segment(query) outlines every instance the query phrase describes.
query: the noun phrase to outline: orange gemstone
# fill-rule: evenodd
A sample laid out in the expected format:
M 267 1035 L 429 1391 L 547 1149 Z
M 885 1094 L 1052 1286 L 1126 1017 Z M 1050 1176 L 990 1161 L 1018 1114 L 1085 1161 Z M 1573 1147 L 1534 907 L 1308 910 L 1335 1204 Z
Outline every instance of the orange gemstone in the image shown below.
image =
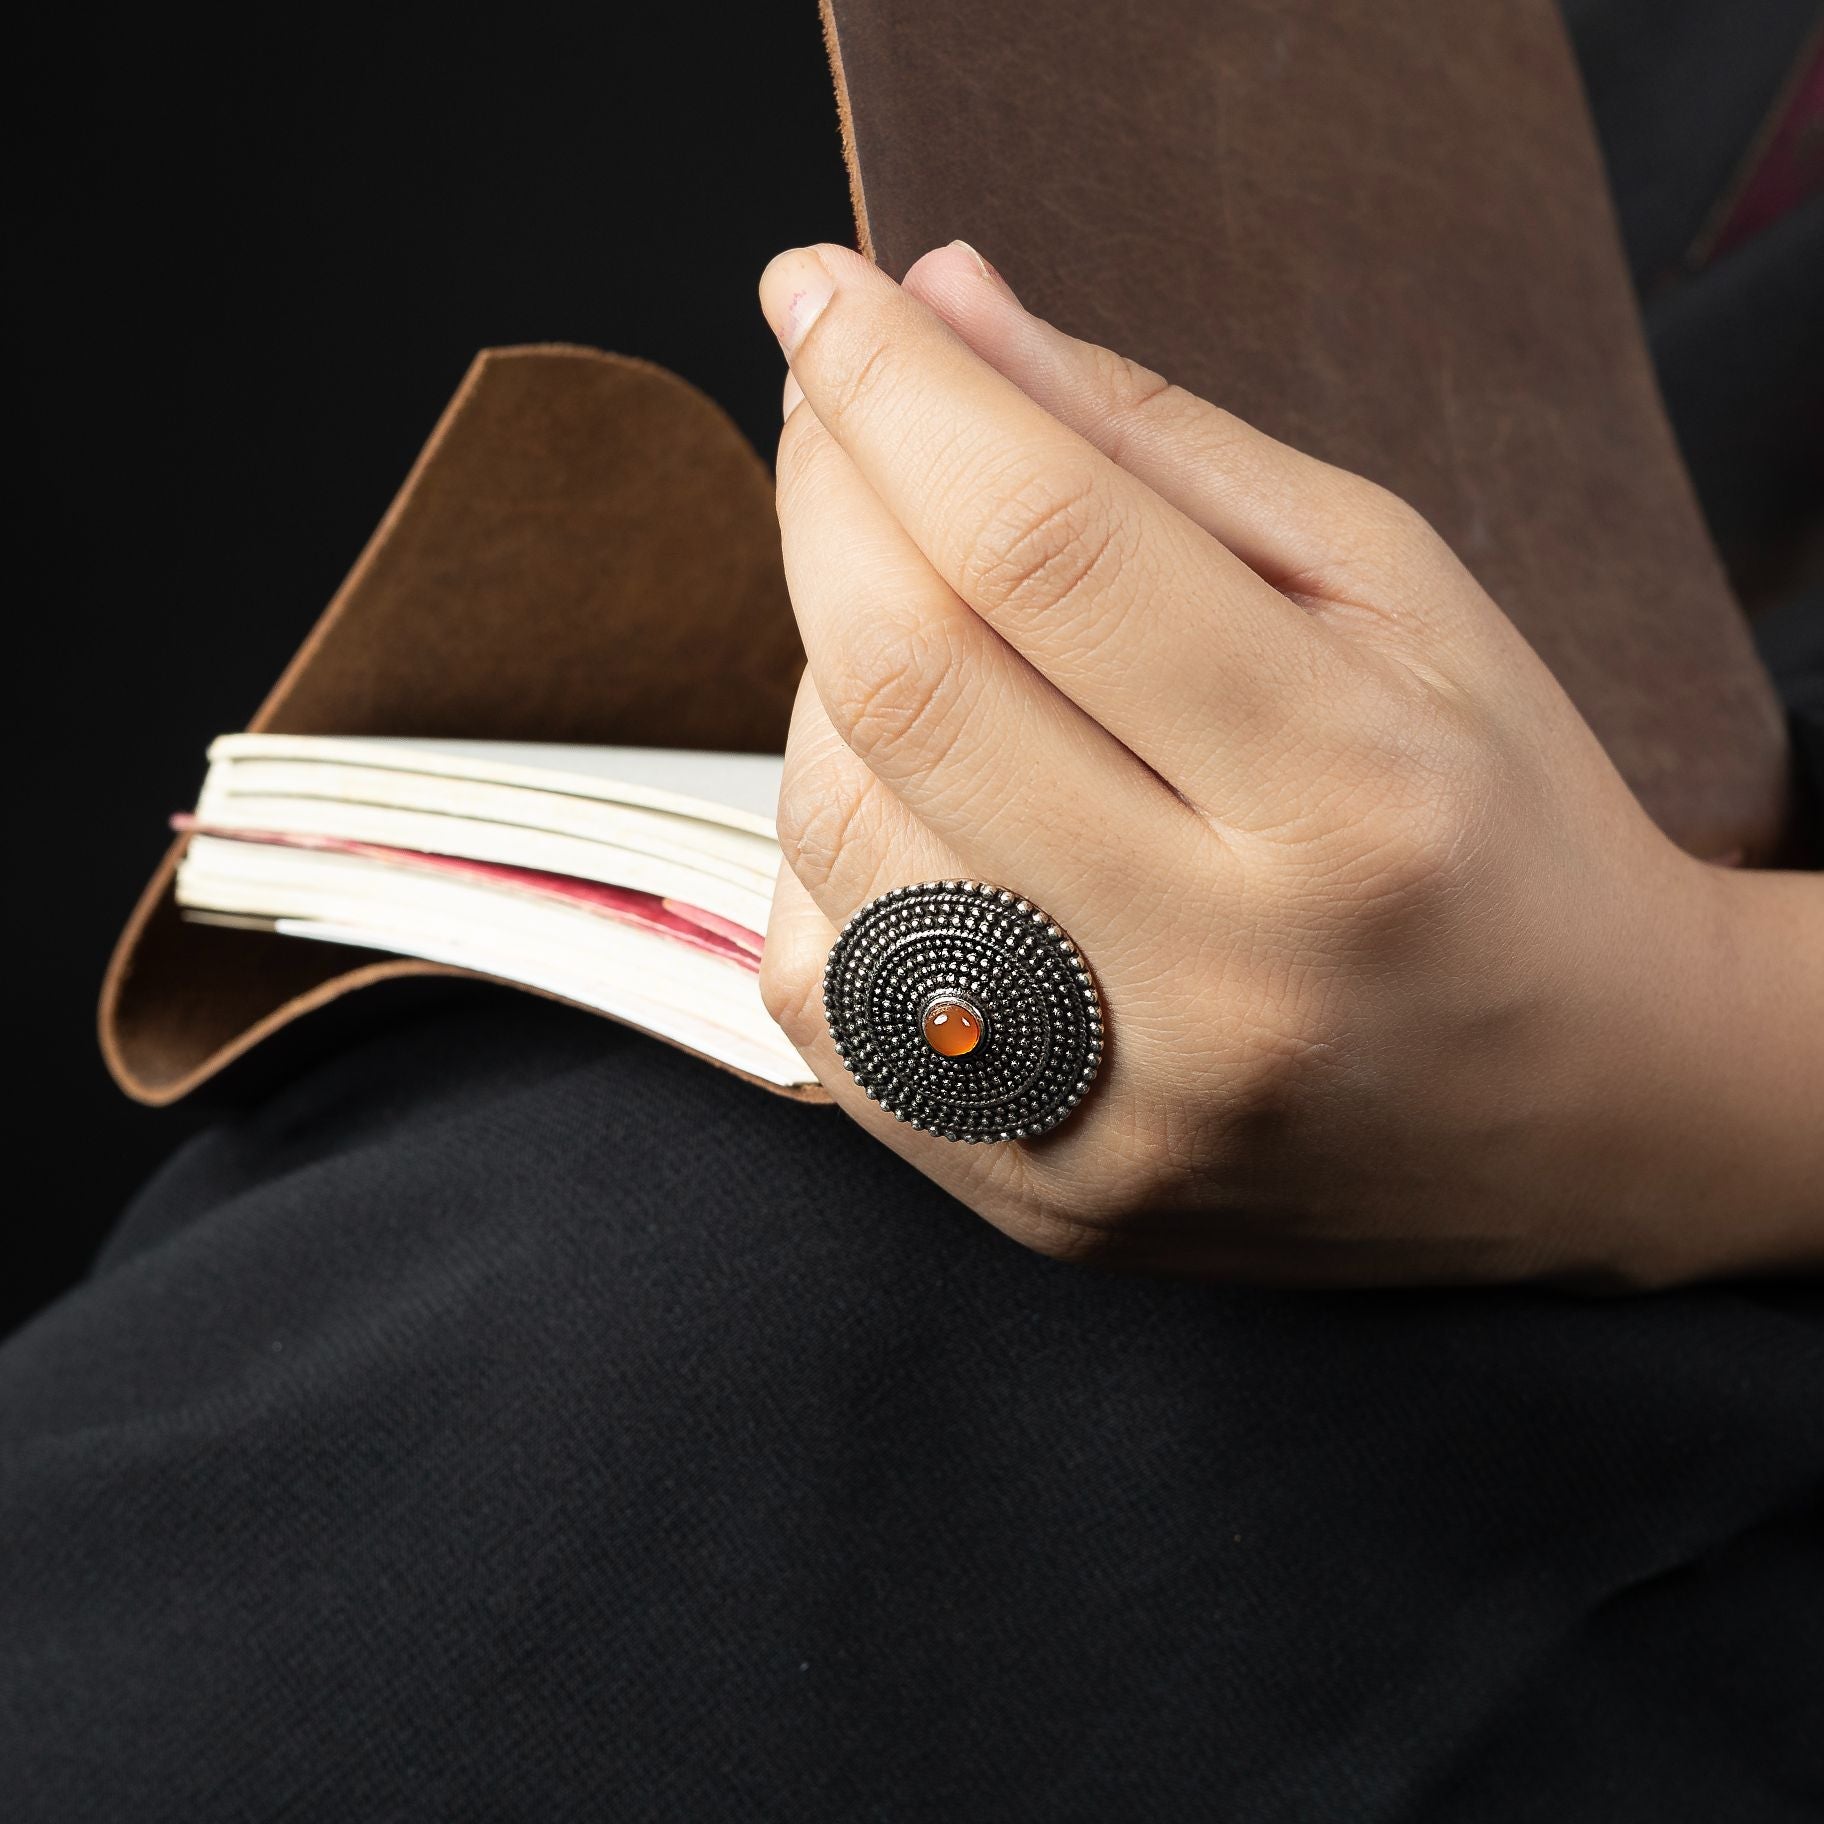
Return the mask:
M 982 1034 L 980 1019 L 969 1009 L 955 1000 L 938 1000 L 926 1011 L 923 1022 L 923 1034 L 930 1047 L 941 1056 L 952 1058 L 967 1056 L 979 1044 Z

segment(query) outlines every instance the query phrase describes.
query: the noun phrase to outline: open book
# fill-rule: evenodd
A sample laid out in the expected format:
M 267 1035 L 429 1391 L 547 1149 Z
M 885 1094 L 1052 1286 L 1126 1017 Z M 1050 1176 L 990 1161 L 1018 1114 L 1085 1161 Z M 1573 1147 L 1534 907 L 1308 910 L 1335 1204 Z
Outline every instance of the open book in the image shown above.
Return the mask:
M 767 755 L 503 742 L 242 734 L 217 739 L 197 809 L 173 822 L 191 837 L 176 876 L 176 899 L 185 919 L 424 959 L 540 990 L 623 1020 L 782 1087 L 815 1080 L 761 1005 L 758 967 L 780 854 L 773 821 L 782 761 Z

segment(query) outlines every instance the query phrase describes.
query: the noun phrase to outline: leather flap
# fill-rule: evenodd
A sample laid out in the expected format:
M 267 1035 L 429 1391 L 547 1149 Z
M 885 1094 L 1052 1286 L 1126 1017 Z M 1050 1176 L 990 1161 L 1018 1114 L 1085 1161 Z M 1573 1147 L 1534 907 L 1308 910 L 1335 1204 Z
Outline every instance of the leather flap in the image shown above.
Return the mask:
M 274 732 L 409 735 L 781 751 L 802 658 L 781 571 L 770 475 L 719 408 L 677 377 L 649 365 L 576 347 L 491 350 L 478 358 L 355 568 L 249 726 Z M 102 990 L 100 1037 L 109 1068 L 131 1096 L 160 1105 L 177 1099 L 284 1023 L 357 987 L 402 976 L 463 973 L 424 963 L 181 920 L 172 892 L 181 839 L 169 852 L 120 939 Z M 821 1089 L 785 1093 L 827 1100 Z

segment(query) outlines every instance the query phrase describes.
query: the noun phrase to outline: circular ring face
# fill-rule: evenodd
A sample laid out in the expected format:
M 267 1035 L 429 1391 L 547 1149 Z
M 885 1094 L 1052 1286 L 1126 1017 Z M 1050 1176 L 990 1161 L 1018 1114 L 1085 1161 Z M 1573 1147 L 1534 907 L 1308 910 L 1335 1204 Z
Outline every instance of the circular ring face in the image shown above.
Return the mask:
M 1071 940 L 1047 915 L 1008 890 L 973 881 L 943 881 L 898 887 L 857 910 L 832 945 L 824 977 L 825 1014 L 836 1050 L 862 1090 L 896 1118 L 954 1141 L 1001 1141 L 1034 1137 L 1056 1126 L 1078 1105 L 1098 1071 L 1104 1046 L 1100 999 L 1086 962 Z

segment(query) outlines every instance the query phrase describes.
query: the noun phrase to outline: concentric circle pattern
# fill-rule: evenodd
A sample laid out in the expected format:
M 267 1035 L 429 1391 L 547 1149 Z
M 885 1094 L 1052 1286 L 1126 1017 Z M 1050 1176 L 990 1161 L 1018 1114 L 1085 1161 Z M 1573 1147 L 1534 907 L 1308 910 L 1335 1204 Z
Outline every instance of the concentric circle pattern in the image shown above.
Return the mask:
M 824 977 L 824 1009 L 836 1050 L 866 1094 L 899 1119 L 952 1141 L 1000 1141 L 1029 1138 L 1052 1129 L 1078 1105 L 1097 1073 L 1103 1050 L 1102 1007 L 1087 964 L 1067 935 L 1042 911 L 1007 890 L 974 881 L 942 881 L 899 887 L 866 904 L 849 920 L 832 946 Z M 982 1036 L 964 1055 L 945 1056 L 926 1038 L 926 1012 L 950 996 L 981 1012 Z

